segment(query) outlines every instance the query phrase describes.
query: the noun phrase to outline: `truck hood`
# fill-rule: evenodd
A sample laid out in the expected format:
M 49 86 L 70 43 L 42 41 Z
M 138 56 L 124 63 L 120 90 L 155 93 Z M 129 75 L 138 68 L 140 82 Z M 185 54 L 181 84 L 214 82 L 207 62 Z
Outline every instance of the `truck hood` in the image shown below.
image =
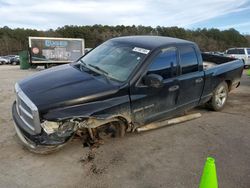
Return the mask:
M 31 76 L 23 80 L 18 83 L 20 87 L 23 91 L 31 100 L 38 108 L 41 111 L 45 111 L 48 109 L 63 107 L 80 104 L 89 101 L 93 101 L 110 94 L 116 93 L 119 87 L 107 82 L 104 77 L 100 75 L 94 76 L 85 72 L 79 70 L 68 64 L 55 67 L 42 71 Z

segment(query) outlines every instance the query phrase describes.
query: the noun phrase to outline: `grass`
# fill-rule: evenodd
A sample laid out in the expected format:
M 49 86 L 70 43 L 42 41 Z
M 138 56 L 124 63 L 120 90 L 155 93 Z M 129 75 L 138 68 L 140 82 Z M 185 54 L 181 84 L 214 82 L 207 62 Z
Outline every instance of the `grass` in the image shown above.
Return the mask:
M 247 75 L 250 76 L 250 69 L 247 70 Z

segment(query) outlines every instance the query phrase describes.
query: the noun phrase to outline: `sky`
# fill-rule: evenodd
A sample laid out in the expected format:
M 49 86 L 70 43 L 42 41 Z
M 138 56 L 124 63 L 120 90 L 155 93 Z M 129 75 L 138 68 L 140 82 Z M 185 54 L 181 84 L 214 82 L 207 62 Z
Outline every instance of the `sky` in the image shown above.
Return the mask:
M 173 26 L 183 27 L 188 29 L 207 28 L 217 28 L 222 30 L 234 28 L 243 34 L 250 34 L 250 0 L 202 0 L 198 1 L 182 0 L 177 1 L 171 0 L 126 0 L 122 1 L 112 0 L 0 0 L 0 27 L 7 26 L 13 28 L 29 28 L 42 30 L 55 29 L 67 25 L 92 25 L 96 24 L 109 25 L 140 25 L 156 27 L 157 25 L 166 27 Z

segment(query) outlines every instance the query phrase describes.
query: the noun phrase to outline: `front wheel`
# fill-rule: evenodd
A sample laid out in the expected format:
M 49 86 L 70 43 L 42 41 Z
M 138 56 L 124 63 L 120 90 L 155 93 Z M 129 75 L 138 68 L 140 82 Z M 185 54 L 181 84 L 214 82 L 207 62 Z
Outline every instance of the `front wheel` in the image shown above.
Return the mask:
M 215 89 L 213 93 L 213 95 L 211 99 L 208 103 L 209 107 L 213 110 L 215 111 L 219 111 L 223 109 L 226 103 L 228 96 L 228 86 L 226 82 L 223 82 L 219 84 Z

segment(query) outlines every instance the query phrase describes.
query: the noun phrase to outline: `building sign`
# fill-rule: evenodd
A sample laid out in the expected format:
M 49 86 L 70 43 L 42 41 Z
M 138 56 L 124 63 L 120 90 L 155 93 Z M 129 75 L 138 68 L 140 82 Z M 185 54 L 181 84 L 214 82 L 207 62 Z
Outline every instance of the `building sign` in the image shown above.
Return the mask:
M 84 54 L 84 40 L 82 39 L 59 38 L 58 38 L 36 37 L 29 37 L 29 45 L 31 57 L 31 62 L 34 63 L 67 63 L 72 62 L 76 60 Z

